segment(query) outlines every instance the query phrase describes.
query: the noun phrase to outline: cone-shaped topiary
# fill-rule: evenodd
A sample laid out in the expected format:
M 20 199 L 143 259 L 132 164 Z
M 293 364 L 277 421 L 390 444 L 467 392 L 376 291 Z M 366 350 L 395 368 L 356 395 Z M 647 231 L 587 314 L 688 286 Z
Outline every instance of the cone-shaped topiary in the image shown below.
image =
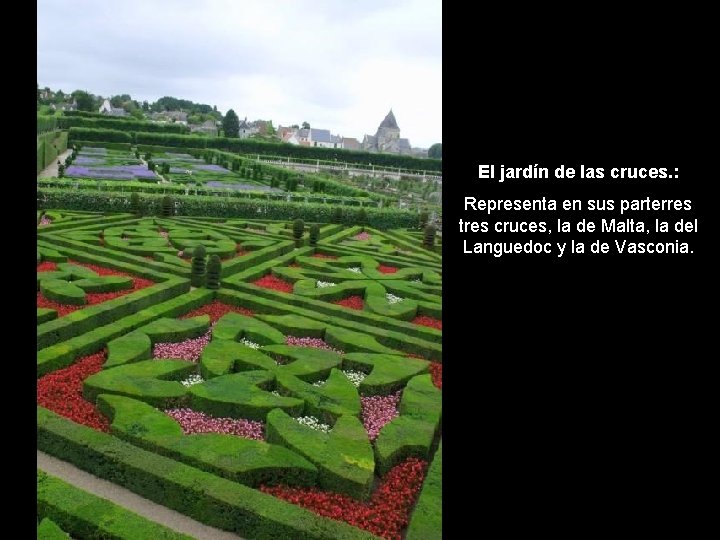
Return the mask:
M 435 240 L 436 230 L 433 225 L 427 225 L 424 230 L 423 246 L 428 249 L 433 249 Z
M 170 217 L 174 215 L 174 202 L 171 196 L 166 196 L 162 198 L 161 211 L 161 215 L 164 217 Z
M 222 265 L 220 258 L 217 254 L 211 255 L 207 264 L 207 268 L 206 285 L 208 289 L 216 290 L 220 288 Z
M 419 227 L 420 229 L 424 229 L 428 223 L 429 217 L 429 213 L 426 211 L 422 211 L 419 215 Z
M 302 237 L 304 232 L 304 221 L 301 219 L 296 219 L 293 223 L 293 237 L 295 238 L 296 246 L 300 247 L 302 241 Z
M 309 232 L 309 239 L 310 245 L 315 246 L 317 243 L 319 239 L 320 235 L 320 227 L 318 224 L 314 224 L 310 227 Z
M 205 246 L 199 245 L 194 248 L 191 265 L 191 285 L 195 287 L 200 287 L 204 284 L 206 272 L 206 263 L 205 259 L 206 253 Z
M 356 218 L 359 224 L 363 226 L 366 224 L 367 218 L 367 214 L 366 210 L 362 207 L 361 207 L 357 214 L 357 218 Z

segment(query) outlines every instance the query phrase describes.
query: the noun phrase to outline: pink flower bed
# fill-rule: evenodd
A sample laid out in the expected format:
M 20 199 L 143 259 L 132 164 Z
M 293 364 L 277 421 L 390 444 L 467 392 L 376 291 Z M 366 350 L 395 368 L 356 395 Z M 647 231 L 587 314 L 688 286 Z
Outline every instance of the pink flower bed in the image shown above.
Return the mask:
M 210 433 L 229 434 L 256 440 L 264 440 L 264 427 L 262 422 L 243 419 L 223 418 L 215 418 L 200 412 L 185 408 L 165 410 L 165 413 L 179 423 L 183 430 L 184 434 Z
M 359 241 L 363 241 L 371 239 L 371 235 L 369 233 L 365 232 L 361 232 L 353 237 L 354 239 Z
M 398 407 L 401 396 L 401 391 L 385 396 L 369 396 L 361 397 L 361 417 L 369 438 L 372 442 L 376 439 L 380 431 L 384 426 L 398 415 Z
M 181 342 L 156 343 L 153 348 L 153 359 L 179 359 L 197 362 L 204 348 L 210 342 L 211 332 L 209 329 L 204 335 L 197 338 L 187 339 Z
M 343 355 L 345 352 L 334 348 L 328 344 L 323 340 L 319 338 L 302 337 L 286 336 L 286 344 L 295 346 L 308 347 L 326 350 L 334 352 Z

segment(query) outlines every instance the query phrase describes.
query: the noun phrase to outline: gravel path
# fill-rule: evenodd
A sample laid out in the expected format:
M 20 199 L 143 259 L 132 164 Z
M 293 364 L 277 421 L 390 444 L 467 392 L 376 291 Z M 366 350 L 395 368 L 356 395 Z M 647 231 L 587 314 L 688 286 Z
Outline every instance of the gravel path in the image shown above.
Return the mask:
M 57 163 L 58 159 L 61 163 L 64 163 L 65 159 L 72 154 L 72 149 L 68 149 L 57 157 L 50 165 L 40 172 L 39 177 L 58 177 L 58 167 Z
M 86 491 L 111 501 L 148 519 L 166 526 L 176 531 L 190 535 L 199 540 L 243 540 L 235 534 L 205 525 L 169 508 L 159 505 L 124 488 L 94 476 L 70 464 L 38 450 L 37 455 L 37 467 L 42 470 Z

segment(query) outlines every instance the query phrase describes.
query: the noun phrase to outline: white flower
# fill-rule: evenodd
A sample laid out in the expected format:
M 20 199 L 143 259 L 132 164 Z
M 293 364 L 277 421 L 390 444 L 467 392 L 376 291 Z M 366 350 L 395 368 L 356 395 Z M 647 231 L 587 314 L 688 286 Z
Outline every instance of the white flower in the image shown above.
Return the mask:
M 180 383 L 187 387 L 204 382 L 204 379 L 199 375 L 197 374 L 193 374 L 189 376 L 184 380 Z
M 422 284 L 422 280 L 418 279 L 414 279 L 416 280 L 412 280 L 412 283 L 421 284 Z
M 299 423 L 311 428 L 312 429 L 326 433 L 328 433 L 331 429 L 329 425 L 321 423 L 317 418 L 310 416 L 298 417 L 297 420 Z
M 350 381 L 355 387 L 359 387 L 360 384 L 364 379 L 367 375 L 364 373 L 359 371 L 343 370 L 342 372 Z
M 397 296 L 387 292 L 386 296 L 387 302 L 392 305 L 400 302 L 403 301 L 403 298 Z
M 321 387 L 325 385 L 327 381 L 325 380 L 320 380 L 313 383 L 312 382 L 313 386 L 317 387 Z
M 347 269 L 348 271 L 360 274 L 362 272 L 360 267 L 351 267 Z
M 250 341 L 245 338 L 241 338 L 239 341 L 244 345 L 253 349 L 259 349 L 260 345 L 254 342 Z
M 281 396 L 278 391 L 273 390 L 272 392 L 271 390 L 271 394 L 272 394 L 278 397 L 282 397 Z
M 320 281 L 317 281 L 316 286 L 317 284 L 317 288 L 324 288 L 329 287 L 336 286 L 336 283 Z

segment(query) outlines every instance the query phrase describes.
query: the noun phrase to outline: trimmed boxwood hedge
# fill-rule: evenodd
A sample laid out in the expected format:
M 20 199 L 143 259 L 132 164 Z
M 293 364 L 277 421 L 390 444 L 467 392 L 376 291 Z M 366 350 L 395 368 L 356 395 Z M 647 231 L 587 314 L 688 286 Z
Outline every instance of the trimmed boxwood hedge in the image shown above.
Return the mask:
M 132 119 L 104 116 L 96 117 L 64 116 L 57 119 L 57 124 L 60 129 L 78 128 L 84 128 L 110 130 L 133 132 L 153 132 L 183 134 L 189 134 L 189 128 L 183 124 L 173 123 L 156 123 Z
M 188 195 L 177 198 L 176 216 L 196 216 L 280 220 L 284 221 L 300 218 L 308 222 L 329 222 L 335 206 L 331 204 L 294 202 L 226 197 Z M 43 198 L 47 207 L 76 210 L 107 212 L 130 212 L 130 192 L 91 192 L 67 189 L 40 188 L 37 195 Z M 404 228 L 410 226 L 418 220 L 415 212 L 389 208 L 371 208 L 343 206 L 343 223 L 350 225 L 356 222 L 361 211 L 365 211 L 367 216 L 367 224 L 378 229 Z M 159 194 L 146 194 L 144 197 L 147 214 L 159 214 L 163 195 Z
M 60 459 L 67 461 L 92 474 L 119 484 L 144 497 L 185 514 L 208 525 L 235 532 L 248 538 L 273 540 L 290 537 L 294 540 L 373 540 L 375 536 L 347 524 L 318 516 L 309 511 L 253 489 L 142 449 L 109 435 L 75 423 L 41 407 L 37 407 L 38 425 L 37 440 L 38 448 Z
M 419 498 L 410 520 L 406 535 L 406 540 L 435 540 L 442 537 L 442 442 L 441 442 L 426 476 Z
M 37 474 L 37 490 L 38 516 L 44 518 L 38 529 L 38 539 L 67 539 L 69 534 L 76 538 L 110 538 L 118 540 L 136 540 L 142 538 L 157 540 L 192 540 L 192 537 L 175 531 L 145 518 L 112 502 L 80 489 L 38 469 Z
M 314 300 L 301 298 L 291 298 L 286 294 L 243 283 L 236 285 L 238 290 L 223 288 L 218 291 L 218 300 L 233 305 L 240 305 L 261 314 L 294 314 L 317 320 L 336 327 L 343 327 L 367 334 L 375 338 L 379 344 L 408 353 L 419 354 L 430 360 L 442 361 L 441 333 L 437 330 L 364 312 L 349 310 L 342 307 Z M 375 350 L 372 344 L 368 344 L 369 349 L 360 352 L 389 352 L 384 350 Z M 227 279 L 223 284 L 228 286 Z M 336 333 L 331 337 L 338 337 Z
M 173 418 L 143 402 L 122 396 L 102 394 L 98 399 L 99 409 L 111 419 L 113 434 L 136 445 L 229 479 L 254 487 L 264 484 L 269 485 L 281 483 L 296 486 L 314 486 L 317 476 L 317 469 L 303 457 L 281 446 L 228 434 L 208 433 L 185 435 L 182 428 Z
M 206 304 L 213 298 L 214 292 L 204 289 L 198 289 L 159 303 L 152 301 L 138 311 L 131 306 L 128 309 L 124 303 L 117 304 L 105 312 L 111 302 L 89 307 L 38 327 L 38 341 L 40 337 L 39 329 L 64 320 L 73 317 L 74 326 L 70 328 L 61 327 L 52 332 L 42 334 L 45 340 L 54 339 L 59 340 L 57 334 L 62 330 L 76 336 L 40 349 L 37 354 L 37 377 L 72 364 L 79 357 L 95 353 L 110 341 L 161 317 L 175 317 Z M 189 282 L 180 281 L 184 292 L 189 288 Z M 97 308 L 92 318 L 83 312 Z M 88 321 L 93 319 L 97 322 L 88 326 Z

